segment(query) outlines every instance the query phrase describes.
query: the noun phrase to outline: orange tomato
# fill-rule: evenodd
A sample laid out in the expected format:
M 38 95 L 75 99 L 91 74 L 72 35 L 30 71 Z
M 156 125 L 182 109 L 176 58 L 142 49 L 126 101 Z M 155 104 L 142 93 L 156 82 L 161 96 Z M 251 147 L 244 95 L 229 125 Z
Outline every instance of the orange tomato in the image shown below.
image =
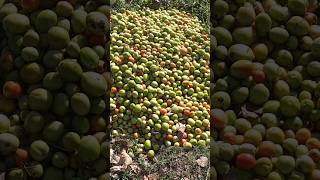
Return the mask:
M 180 54 L 184 56 L 188 54 L 188 49 L 184 47 L 183 47 L 181 48 L 180 49 Z
M 117 88 L 116 87 L 112 87 L 111 90 L 111 91 L 113 94 L 117 93 Z
M 3 93 L 5 97 L 11 98 L 15 98 L 20 97 L 22 93 L 22 89 L 19 83 L 12 81 L 8 81 L 4 84 L 3 89 Z
M 173 141 L 173 135 L 169 134 L 166 136 L 167 141 L 168 140 L 169 141 Z
M 184 145 L 187 141 L 186 139 L 181 139 L 180 144 L 180 145 Z
M 135 60 L 131 55 L 129 58 L 128 56 L 128 61 L 131 62 L 135 62 Z
M 164 108 L 162 108 L 161 107 L 160 112 L 161 115 L 165 115 L 167 112 L 168 111 Z
M 18 166 L 22 166 L 28 159 L 29 158 L 28 153 L 26 150 L 20 148 L 19 147 L 16 151 L 15 155 L 16 163 Z
M 190 110 L 186 109 L 184 111 L 183 109 L 183 114 L 186 116 L 190 116 L 191 114 Z

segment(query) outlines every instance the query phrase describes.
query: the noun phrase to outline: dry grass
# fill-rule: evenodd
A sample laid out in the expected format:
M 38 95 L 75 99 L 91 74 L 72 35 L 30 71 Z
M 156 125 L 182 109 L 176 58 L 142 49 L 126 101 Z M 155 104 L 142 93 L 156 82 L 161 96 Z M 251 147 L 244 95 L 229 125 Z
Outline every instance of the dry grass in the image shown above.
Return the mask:
M 208 175 L 209 165 L 205 167 L 202 167 L 197 164 L 196 160 L 203 156 L 207 157 L 209 160 L 209 149 L 201 147 L 194 147 L 189 150 L 179 147 L 172 147 L 161 148 L 152 161 L 148 160 L 145 156 L 135 157 L 133 159 L 133 165 L 139 167 L 140 173 L 135 172 L 129 168 L 125 171 L 117 174 L 117 177 L 111 178 L 115 180 L 118 179 L 124 180 L 128 179 L 142 179 L 147 176 L 149 180 L 153 179 L 162 180 L 179 180 L 183 179 L 198 180 L 206 180 Z M 111 147 L 116 151 L 114 152 L 119 152 L 120 148 L 116 143 Z M 134 141 L 132 144 L 134 145 Z

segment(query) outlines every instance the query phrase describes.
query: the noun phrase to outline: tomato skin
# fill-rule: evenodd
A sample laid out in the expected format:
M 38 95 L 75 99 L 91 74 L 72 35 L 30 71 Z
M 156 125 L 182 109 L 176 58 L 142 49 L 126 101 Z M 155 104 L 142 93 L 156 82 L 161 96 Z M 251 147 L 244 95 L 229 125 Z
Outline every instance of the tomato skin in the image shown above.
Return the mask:
M 275 144 L 273 142 L 269 141 L 265 141 L 261 143 L 260 144 L 258 147 L 257 152 L 256 154 L 260 157 L 270 157 L 274 155 L 275 151 Z
M 225 142 L 231 144 L 232 145 L 237 144 L 237 138 L 235 134 L 231 132 L 228 132 L 224 134 L 223 138 Z
M 21 96 L 22 94 L 22 89 L 19 83 L 12 81 L 8 81 L 4 84 L 3 89 L 3 93 L 5 97 L 10 98 L 16 98 Z
M 225 122 L 220 119 L 221 118 L 215 117 L 213 120 L 214 127 L 218 128 L 219 129 L 223 129 L 225 126 L 226 125 Z
M 260 70 L 256 71 L 253 71 L 252 75 L 255 82 L 257 83 L 261 83 L 265 81 L 266 77 L 264 72 Z
M 241 153 L 243 154 L 239 154 L 236 159 L 236 166 L 240 169 L 246 170 L 250 170 L 254 168 L 256 164 L 256 160 L 254 156 L 250 154 L 246 153 Z
M 118 90 L 117 89 L 116 87 L 112 87 L 111 90 L 112 93 L 115 94 L 116 94 Z
M 190 110 L 184 110 L 183 113 L 185 116 L 190 116 L 191 114 Z
M 16 150 L 15 158 L 16 160 L 16 164 L 19 166 L 23 166 L 24 162 L 25 162 L 29 159 L 28 152 L 28 151 L 19 148 L 19 149 Z
M 167 110 L 163 108 L 161 109 L 160 110 L 160 114 L 163 115 L 167 114 Z

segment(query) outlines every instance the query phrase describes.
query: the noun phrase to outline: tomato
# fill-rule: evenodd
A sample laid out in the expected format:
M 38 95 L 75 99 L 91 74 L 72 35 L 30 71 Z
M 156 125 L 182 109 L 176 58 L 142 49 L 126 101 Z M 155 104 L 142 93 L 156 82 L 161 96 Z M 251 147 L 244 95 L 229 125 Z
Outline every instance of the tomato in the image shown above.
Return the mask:
M 246 170 L 250 170 L 254 168 L 256 164 L 256 160 L 254 156 L 250 154 L 246 153 L 241 153 L 243 154 L 239 154 L 236 159 L 236 166 L 240 169 Z
M 15 158 L 16 160 L 16 164 L 19 166 L 23 166 L 24 162 L 26 162 L 28 159 L 28 152 L 26 150 L 22 149 L 21 150 L 20 148 L 16 150 Z
M 260 83 L 264 82 L 266 77 L 264 72 L 260 70 L 256 71 L 253 71 L 252 75 L 254 80 L 256 83 Z
M 117 93 L 117 88 L 116 87 L 112 87 L 111 90 L 111 91 L 113 94 Z
M 214 117 L 213 120 L 213 124 L 215 128 L 222 129 L 225 127 L 226 123 L 226 122 L 222 120 L 222 119 L 218 117 Z
M 160 112 L 161 115 L 165 115 L 167 112 L 168 111 L 164 108 L 162 108 L 161 107 Z
M 187 48 L 183 47 L 181 48 L 180 49 L 180 54 L 184 56 L 188 54 L 188 52 Z
M 168 140 L 169 141 L 173 141 L 173 135 L 169 134 L 166 136 L 167 141 Z
M 186 139 L 181 139 L 179 143 L 181 144 L 179 145 L 183 145 L 188 141 Z
M 3 93 L 5 97 L 10 98 L 15 98 L 20 97 L 22 93 L 22 89 L 19 83 L 12 81 L 8 81 L 4 84 L 3 89 Z
M 128 61 L 131 62 L 135 62 L 135 60 L 131 55 L 129 58 L 128 56 Z
M 187 109 L 186 108 L 183 112 L 184 115 L 186 116 L 190 116 L 191 115 L 191 111 Z
M 232 144 L 237 144 L 237 137 L 234 133 L 230 132 L 228 132 L 224 134 L 223 137 L 224 142 L 228 143 L 234 145 Z
M 303 128 L 299 129 L 296 133 L 296 137 L 295 135 L 296 140 L 300 143 L 298 144 L 305 144 L 308 139 L 311 138 L 311 134 L 309 130 L 306 128 Z
M 269 157 L 273 156 L 275 152 L 275 148 L 276 148 L 274 143 L 270 141 L 265 141 L 261 143 L 260 144 L 258 147 L 257 152 L 256 154 L 260 157 Z

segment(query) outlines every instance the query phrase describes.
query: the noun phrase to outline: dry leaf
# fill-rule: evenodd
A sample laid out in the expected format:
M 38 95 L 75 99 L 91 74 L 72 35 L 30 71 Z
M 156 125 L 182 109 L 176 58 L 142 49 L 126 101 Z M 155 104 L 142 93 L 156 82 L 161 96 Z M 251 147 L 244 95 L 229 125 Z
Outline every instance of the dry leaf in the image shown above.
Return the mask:
M 115 152 L 111 149 L 110 152 L 110 160 L 111 164 L 118 164 L 120 160 L 120 157 L 113 153 Z
M 201 167 L 206 167 L 208 164 L 208 159 L 209 158 L 202 156 L 200 158 L 196 160 L 197 164 Z
M 259 117 L 256 112 L 253 112 L 247 109 L 249 108 L 245 105 L 241 107 L 241 109 L 240 116 L 241 114 L 244 118 L 251 119 L 255 119 L 259 118 Z
M 110 169 L 111 173 L 112 172 L 124 171 L 125 170 L 123 166 L 112 166 Z
M 126 167 L 132 163 L 132 158 L 127 154 L 125 149 L 123 149 L 120 155 L 120 159 L 118 163 L 118 165 L 123 165 L 124 168 L 128 168 Z
M 138 165 L 133 164 L 129 165 L 129 166 L 134 173 L 136 174 L 140 174 L 141 170 L 141 169 Z
M 183 135 L 185 131 L 185 125 L 181 123 L 177 123 L 176 125 L 177 129 L 176 127 L 178 134 L 177 135 L 180 141 L 183 137 Z

